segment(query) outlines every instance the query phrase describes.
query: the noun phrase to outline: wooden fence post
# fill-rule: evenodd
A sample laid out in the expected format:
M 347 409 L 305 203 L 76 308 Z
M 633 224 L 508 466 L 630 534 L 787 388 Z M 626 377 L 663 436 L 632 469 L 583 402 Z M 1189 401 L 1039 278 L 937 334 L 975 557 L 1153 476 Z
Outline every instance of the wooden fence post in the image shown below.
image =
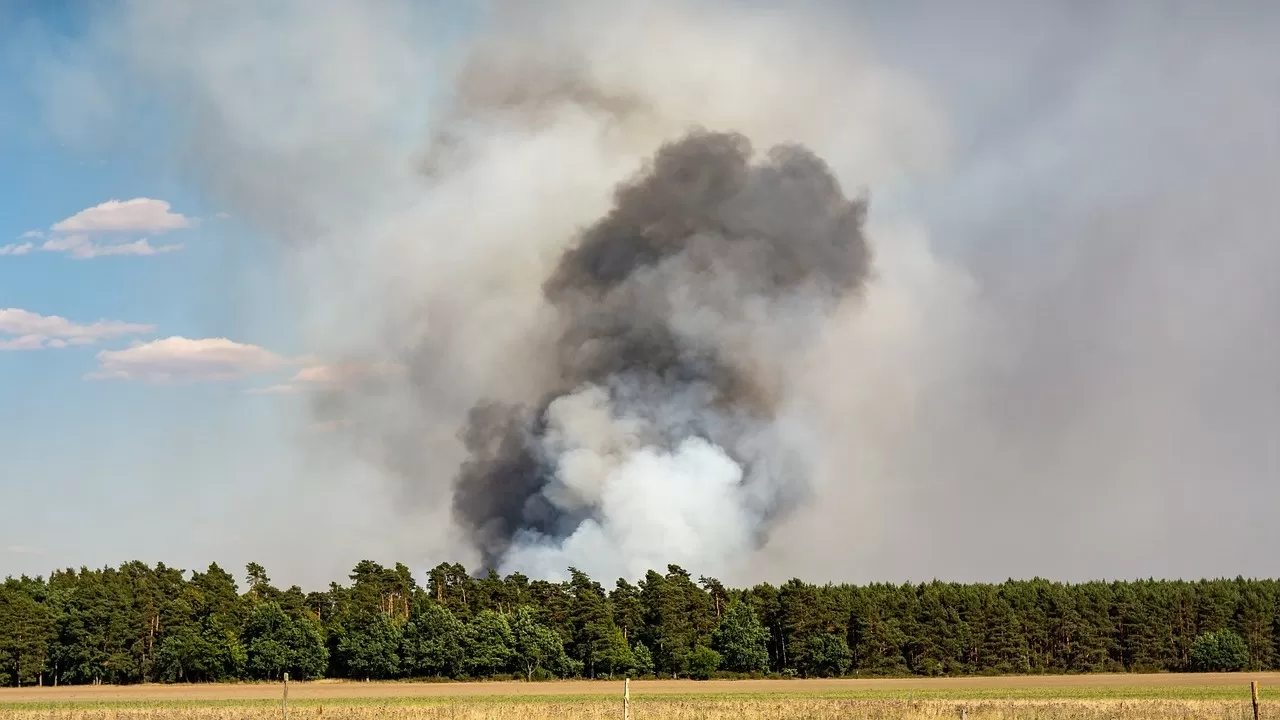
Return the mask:
M 288 716 L 287 704 L 289 675 L 286 671 L 283 675 L 283 686 L 282 709 L 282 717 L 287 720 Z
M 1260 716 L 1259 696 L 1258 692 L 1259 688 L 1259 684 L 1256 680 L 1251 682 L 1251 690 L 1253 714 L 1254 720 L 1259 720 Z
M 623 720 L 629 720 L 629 677 L 624 679 L 624 701 L 623 706 L 624 710 L 623 715 Z

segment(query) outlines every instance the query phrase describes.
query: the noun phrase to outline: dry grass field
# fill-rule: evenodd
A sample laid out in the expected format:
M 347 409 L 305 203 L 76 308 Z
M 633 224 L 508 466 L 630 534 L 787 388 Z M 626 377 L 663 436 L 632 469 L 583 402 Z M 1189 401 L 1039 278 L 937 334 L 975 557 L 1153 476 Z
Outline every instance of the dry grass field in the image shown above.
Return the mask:
M 881 680 L 632 681 L 630 717 L 636 720 L 735 720 L 864 718 L 874 720 L 930 720 L 966 716 L 972 720 L 1010 720 L 1014 718 L 1058 720 L 1252 719 L 1248 681 L 1261 681 L 1264 718 L 1280 719 L 1280 711 L 1267 705 L 1280 698 L 1280 674 L 1228 675 L 1123 675 Z M 589 720 L 622 718 L 621 682 L 359 683 L 325 681 L 289 685 L 289 718 L 440 720 Z M 82 718 L 93 720 L 168 720 L 187 717 L 210 720 L 268 720 L 282 717 L 280 685 L 165 685 L 0 689 L 0 717 L 27 720 Z

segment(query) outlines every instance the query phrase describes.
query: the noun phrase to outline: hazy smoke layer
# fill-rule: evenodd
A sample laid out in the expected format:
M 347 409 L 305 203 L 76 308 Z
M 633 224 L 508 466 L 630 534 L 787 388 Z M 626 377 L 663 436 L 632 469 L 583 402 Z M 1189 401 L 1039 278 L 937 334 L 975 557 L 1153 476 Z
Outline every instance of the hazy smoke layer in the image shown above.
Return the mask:
M 446 557 L 477 566 L 485 555 L 537 570 L 601 553 L 716 572 L 697 558 L 744 557 L 723 579 L 962 580 L 1275 574 L 1280 465 L 1280 248 L 1274 188 L 1280 186 L 1280 5 L 1261 3 L 886 2 L 504 2 L 479 4 L 318 0 L 200 3 L 130 0 L 88 17 L 94 41 L 46 48 L 39 88 L 50 122 L 74 143 L 98 137 L 172 163 L 209 204 L 288 249 L 279 266 L 255 253 L 230 264 L 269 288 L 253 303 L 210 277 L 209 306 L 235 305 L 247 337 L 271 345 L 284 318 L 296 321 L 298 353 L 399 367 L 322 391 L 311 408 L 257 396 L 250 405 L 287 427 L 321 422 L 310 443 L 268 449 L 293 461 L 250 473 L 204 461 L 211 541 L 174 561 L 187 567 L 223 555 L 229 534 L 243 537 L 235 552 L 317 583 L 340 577 L 361 557 L 402 558 L 426 567 Z M 616 214 L 615 186 L 645 186 L 645 162 L 696 127 L 743 134 L 760 152 L 745 174 L 763 180 L 773 146 L 810 147 L 849 193 L 871 192 L 864 234 L 875 251 L 875 273 L 842 289 L 821 271 L 784 293 L 755 292 L 754 248 L 690 234 L 658 263 L 605 265 L 616 287 L 576 274 L 573 249 Z M 691 382 L 648 382 L 584 336 L 634 343 L 640 324 L 610 324 L 628 299 L 627 316 L 653 320 L 655 349 L 671 344 Z M 529 464 L 506 495 L 471 493 L 494 479 L 499 457 Z M 155 477 L 195 479 L 191 451 L 170 448 Z M 162 148 L 152 125 L 133 122 L 154 109 L 174 131 Z M 685 410 L 703 425 L 682 434 L 669 429 Z M 737 218 L 778 238 L 771 216 Z M 798 204 L 822 194 L 816 187 L 771 201 Z M 677 288 L 700 258 L 714 268 Z M 622 523 L 656 516 L 672 522 L 635 528 Z M 629 567 L 582 565 L 594 573 L 631 573 Z
M 455 482 L 454 509 L 490 563 L 545 574 L 572 565 L 634 575 L 677 559 L 719 569 L 730 557 L 742 558 L 763 535 L 773 514 L 804 488 L 806 472 L 772 430 L 780 389 L 777 363 L 800 349 L 817 318 L 859 287 L 868 272 L 869 251 L 862 234 L 863 205 L 847 199 L 825 163 L 801 146 L 778 146 L 756 163 L 749 140 L 738 134 L 697 132 L 662 147 L 642 174 L 616 190 L 614 207 L 566 252 L 543 287 L 559 326 L 550 399 L 534 409 L 486 404 L 474 409 L 464 438 L 471 455 Z

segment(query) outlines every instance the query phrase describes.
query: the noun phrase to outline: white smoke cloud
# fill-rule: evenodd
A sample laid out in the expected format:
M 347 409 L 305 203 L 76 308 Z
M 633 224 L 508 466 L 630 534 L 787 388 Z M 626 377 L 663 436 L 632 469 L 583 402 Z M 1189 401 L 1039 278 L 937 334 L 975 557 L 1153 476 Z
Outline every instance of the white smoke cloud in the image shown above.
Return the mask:
M 752 530 L 759 519 L 743 501 L 743 469 L 719 447 L 701 438 L 689 437 L 671 453 L 655 446 L 639 446 L 607 460 L 589 446 L 573 447 L 560 457 L 555 497 L 567 510 L 588 502 L 598 518 L 586 519 L 563 541 L 534 536 L 518 538 L 515 546 L 505 555 L 503 571 L 517 570 L 543 579 L 567 578 L 566 568 L 574 567 L 598 578 L 643 576 L 646 571 L 674 563 L 716 575 L 742 569 L 752 544 Z
M 611 187 L 637 167 L 660 144 L 695 126 L 742 131 L 761 149 L 778 142 L 802 142 L 830 161 L 846 188 L 883 187 L 931 169 L 946 141 L 936 114 L 911 83 L 867 59 L 847 35 L 827 33 L 805 14 L 739 14 L 714 6 L 654 4 L 605 9 L 587 4 L 560 4 L 561 12 L 535 18 L 513 9 L 505 27 L 486 37 L 457 89 L 464 103 L 444 131 L 454 140 L 436 166 L 433 189 L 443 210 L 437 217 L 462 214 L 466 237 L 486 238 L 495 223 L 497 239 L 468 250 L 467 272 L 428 286 L 454 303 L 473 294 L 455 284 L 493 276 L 481 306 L 505 297 L 523 308 L 542 307 L 540 280 L 577 228 L 603 214 Z M 584 509 L 594 516 L 560 545 L 538 536 L 512 550 L 505 564 L 530 573 L 562 573 L 566 561 L 610 575 L 633 575 L 638 568 L 678 561 L 701 571 L 749 575 L 764 507 L 798 500 L 798 448 L 815 449 L 810 418 L 796 414 L 773 426 L 753 429 L 733 452 L 751 461 L 756 477 L 744 477 L 739 466 L 730 491 L 708 457 L 729 457 L 722 447 L 685 446 L 662 463 L 642 462 L 643 467 L 665 467 L 679 478 L 674 483 L 638 474 L 631 465 L 660 451 L 634 437 L 643 431 L 625 409 L 596 405 L 581 422 L 610 431 L 595 443 L 578 436 L 579 445 L 558 458 L 558 476 L 546 493 L 561 510 Z M 716 285 L 732 275 L 662 273 L 655 277 L 688 344 L 733 348 L 738 360 L 772 369 L 775 393 L 789 392 L 787 374 L 796 371 L 794 338 L 804 326 L 821 325 L 821 314 L 799 297 L 792 308 L 753 303 L 730 315 L 714 312 L 742 292 Z M 473 357 L 495 360 L 489 379 L 475 375 L 478 394 L 498 399 L 534 402 L 510 381 L 537 353 L 515 351 L 522 360 L 514 367 L 492 349 L 510 346 L 489 334 Z M 684 501 L 710 502 L 697 512 L 716 516 L 713 525 L 678 526 L 669 533 L 683 538 L 679 551 L 667 543 L 666 511 L 680 519 Z M 671 505 L 640 503 L 626 510 L 612 500 L 642 477 Z M 554 336 L 554 325 L 527 311 L 509 326 L 536 336 Z M 682 411 L 714 418 L 711 406 L 691 398 L 670 398 L 658 414 Z M 524 215 L 525 198 L 537 198 L 542 215 L 556 210 L 556 223 Z M 680 421 L 661 416 L 647 432 L 670 434 Z M 477 312 L 460 330 L 492 327 Z M 442 348 L 475 339 L 441 336 Z M 459 393 L 457 423 L 472 398 Z M 664 53 L 652 52 L 652 37 L 664 37 Z M 491 216 L 476 217 L 475 208 L 501 208 Z M 555 167 L 555 180 L 543 177 L 540 167 Z M 706 461 L 708 473 L 687 472 Z M 712 36 L 700 31 L 714 24 L 721 29 Z M 509 342 L 537 345 L 516 334 Z M 563 413 L 562 397 L 548 413 Z M 436 249 L 420 245 L 416 250 L 435 256 Z M 524 249 L 541 251 L 530 261 Z M 520 244 L 505 241 L 514 232 Z

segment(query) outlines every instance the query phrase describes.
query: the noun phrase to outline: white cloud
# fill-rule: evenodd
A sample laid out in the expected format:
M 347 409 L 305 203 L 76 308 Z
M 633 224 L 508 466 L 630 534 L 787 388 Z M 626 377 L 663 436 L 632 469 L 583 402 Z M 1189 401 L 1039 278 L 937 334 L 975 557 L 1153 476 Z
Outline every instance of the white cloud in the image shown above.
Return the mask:
M 171 211 L 169 202 L 150 198 L 135 198 L 127 201 L 110 200 L 79 212 L 74 215 L 56 223 L 51 228 L 54 232 L 67 233 L 142 232 L 157 233 L 192 227 L 195 223 L 193 219 Z
M 21 243 L 11 243 L 0 247 L 0 256 L 7 255 L 19 256 L 28 254 L 33 248 L 34 244 L 30 241 Z
M 144 343 L 138 343 L 126 349 L 100 352 L 97 356 L 100 366 L 98 371 L 85 375 L 86 379 L 111 379 L 134 380 L 157 383 L 231 379 L 275 371 L 298 362 L 255 345 L 238 343 L 225 338 L 188 339 L 180 335 Z
M 86 345 L 108 338 L 153 332 L 155 328 L 151 325 L 102 320 L 89 324 L 79 324 L 58 316 L 44 316 L 25 310 L 14 308 L 0 309 L 0 350 L 34 350 L 46 348 L 61 348 L 70 345 Z
M 176 251 L 182 248 L 182 244 L 168 244 L 156 246 L 151 245 L 148 239 L 141 239 L 130 243 L 118 244 L 105 244 L 92 242 L 87 235 L 78 234 L 57 237 L 46 240 L 40 247 L 41 251 L 56 252 L 64 252 L 76 259 L 89 259 L 106 256 L 121 255 L 149 256 Z
M 126 201 L 111 200 L 81 211 L 52 225 L 48 233 L 38 230 L 27 231 L 19 237 L 27 242 L 6 245 L 0 248 L 0 255 L 25 255 L 35 249 L 47 252 L 63 252 L 76 259 L 88 259 L 107 256 L 151 256 L 181 250 L 183 245 L 179 243 L 152 245 L 149 239 L 143 238 L 128 242 L 102 242 L 99 236 L 126 233 L 148 233 L 152 235 L 194 227 L 199 220 L 172 211 L 169 202 L 148 198 L 135 198 Z M 45 240 L 37 247 L 31 240 Z
M 14 338 L 0 339 L 0 351 L 12 351 L 37 350 L 46 347 L 44 339 L 39 336 L 33 335 L 26 335 Z

